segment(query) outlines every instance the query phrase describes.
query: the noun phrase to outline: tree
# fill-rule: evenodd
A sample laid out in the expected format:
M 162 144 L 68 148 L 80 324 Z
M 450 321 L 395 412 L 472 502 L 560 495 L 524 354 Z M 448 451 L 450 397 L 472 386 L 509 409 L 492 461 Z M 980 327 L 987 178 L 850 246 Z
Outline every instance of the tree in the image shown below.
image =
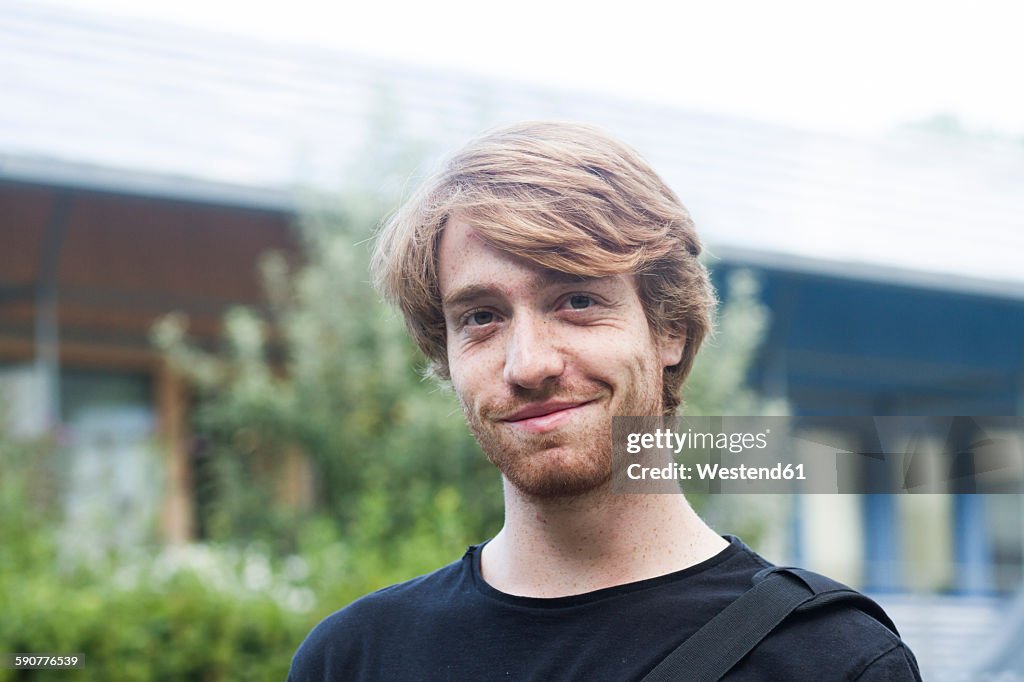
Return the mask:
M 296 514 L 273 504 L 273 483 L 282 451 L 296 446 L 311 460 L 316 476 L 316 509 L 356 533 L 356 525 L 365 530 L 367 515 L 386 507 L 386 518 L 374 518 L 382 537 L 400 539 L 440 494 L 472 497 L 472 508 L 484 511 L 464 524 L 478 534 L 500 522 L 499 489 L 460 418 L 457 403 L 449 393 L 423 379 L 418 357 L 397 315 L 378 301 L 367 280 L 368 242 L 378 202 L 346 194 L 340 201 L 306 213 L 299 227 L 306 262 L 292 269 L 279 254 L 269 254 L 262 265 L 268 296 L 267 311 L 238 307 L 227 315 L 224 347 L 214 351 L 203 350 L 186 338 L 187 322 L 177 315 L 163 319 L 154 332 L 155 341 L 200 391 L 195 427 L 217 465 L 214 476 L 218 503 L 211 511 L 210 526 L 213 537 L 260 537 L 277 541 L 295 535 Z

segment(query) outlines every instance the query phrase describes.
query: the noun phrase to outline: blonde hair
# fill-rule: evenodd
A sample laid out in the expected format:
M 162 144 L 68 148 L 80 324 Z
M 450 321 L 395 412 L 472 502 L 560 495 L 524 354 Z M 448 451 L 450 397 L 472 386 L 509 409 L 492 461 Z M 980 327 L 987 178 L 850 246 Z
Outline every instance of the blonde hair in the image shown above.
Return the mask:
M 659 335 L 686 335 L 682 361 L 664 371 L 663 403 L 665 414 L 673 414 L 680 403 L 679 393 L 703 338 L 710 332 L 716 299 L 705 267 L 697 258 L 702 250 L 690 216 L 677 197 L 634 150 L 593 126 L 556 122 L 528 122 L 490 132 L 469 143 L 435 174 L 380 228 L 372 263 L 375 284 L 385 299 L 399 306 L 413 339 L 430 362 L 433 374 L 449 380 L 444 317 L 438 281 L 438 252 L 441 235 L 449 218 L 456 213 L 472 225 L 477 236 L 493 247 L 514 254 L 547 269 L 588 278 L 634 273 L 649 325 Z

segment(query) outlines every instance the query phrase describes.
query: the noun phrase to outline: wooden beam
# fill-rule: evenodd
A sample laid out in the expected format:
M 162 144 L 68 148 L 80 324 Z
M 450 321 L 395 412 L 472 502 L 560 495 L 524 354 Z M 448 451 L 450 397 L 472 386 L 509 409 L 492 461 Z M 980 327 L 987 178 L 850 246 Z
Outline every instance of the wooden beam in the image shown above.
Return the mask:
M 313 475 L 308 456 L 297 447 L 291 446 L 284 451 L 281 464 L 280 477 L 277 486 L 277 500 L 285 505 L 294 509 L 307 510 L 311 508 L 313 501 Z
M 186 390 L 179 374 L 165 362 L 161 362 L 157 370 L 155 385 L 159 440 L 162 453 L 165 484 L 161 510 L 160 529 L 164 540 L 171 544 L 184 544 L 195 539 L 194 509 L 188 435 Z

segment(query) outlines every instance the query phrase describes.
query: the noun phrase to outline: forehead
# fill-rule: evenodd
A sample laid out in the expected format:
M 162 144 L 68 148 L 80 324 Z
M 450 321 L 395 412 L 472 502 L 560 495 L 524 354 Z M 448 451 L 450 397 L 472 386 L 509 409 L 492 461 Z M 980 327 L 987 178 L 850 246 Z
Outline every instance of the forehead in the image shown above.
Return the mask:
M 453 291 L 468 286 L 489 283 L 496 283 L 534 288 L 554 284 L 583 281 L 583 277 L 547 269 L 516 255 L 500 250 L 485 242 L 464 219 L 452 219 L 446 226 L 441 238 L 438 260 L 439 287 L 443 299 Z

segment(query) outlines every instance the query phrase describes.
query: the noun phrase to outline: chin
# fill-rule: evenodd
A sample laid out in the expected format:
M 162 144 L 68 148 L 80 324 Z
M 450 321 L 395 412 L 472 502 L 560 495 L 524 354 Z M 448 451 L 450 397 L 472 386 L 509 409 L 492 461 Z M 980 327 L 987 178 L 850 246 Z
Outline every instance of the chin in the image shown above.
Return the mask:
M 605 448 L 581 451 L 563 446 L 532 453 L 516 453 L 504 448 L 501 456 L 497 458 L 488 453 L 489 458 L 501 472 L 509 484 L 525 495 L 540 499 L 548 499 L 577 497 L 608 485 L 611 479 L 611 457 Z
M 599 478 L 591 478 L 563 476 L 553 476 L 533 478 L 521 478 L 514 479 L 505 473 L 505 480 L 524 496 L 539 500 L 548 500 L 577 498 L 605 487 L 609 484 L 610 476 L 603 476 Z

